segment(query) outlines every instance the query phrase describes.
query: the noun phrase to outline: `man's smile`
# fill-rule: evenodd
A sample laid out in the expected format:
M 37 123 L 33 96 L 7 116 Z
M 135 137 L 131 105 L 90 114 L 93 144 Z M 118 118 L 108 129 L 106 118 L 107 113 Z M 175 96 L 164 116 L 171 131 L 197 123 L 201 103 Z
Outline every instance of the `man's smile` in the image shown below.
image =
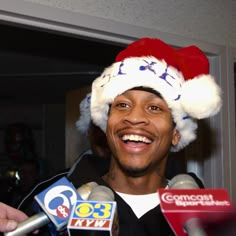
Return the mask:
M 153 141 L 148 138 L 147 137 L 135 134 L 126 134 L 121 137 L 121 138 L 124 142 L 128 143 L 126 142 L 141 142 L 147 144 L 149 144 Z

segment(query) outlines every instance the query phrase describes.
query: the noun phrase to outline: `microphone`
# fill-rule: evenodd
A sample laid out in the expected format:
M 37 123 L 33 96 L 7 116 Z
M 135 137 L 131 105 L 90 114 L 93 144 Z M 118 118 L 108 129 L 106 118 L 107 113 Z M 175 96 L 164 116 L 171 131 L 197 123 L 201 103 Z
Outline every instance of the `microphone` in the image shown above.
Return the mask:
M 83 185 L 77 190 L 74 187 L 71 182 L 68 181 L 66 177 L 63 177 L 57 181 L 53 184 L 35 196 L 35 199 L 43 211 L 31 217 L 24 221 L 19 223 L 17 228 L 13 231 L 5 233 L 4 236 L 19 236 L 24 235 L 33 231 L 52 222 L 56 230 L 59 231 L 65 228 L 68 222 L 71 211 L 75 202 L 79 199 L 87 199 L 90 193 L 97 185 L 94 181 Z
M 170 189 L 199 189 L 199 185 L 196 182 L 193 177 L 187 174 L 179 174 L 174 177 L 169 181 L 168 185 Z
M 234 205 L 234 209 L 232 213 L 230 214 L 228 214 L 224 212 L 223 213 L 218 215 L 214 218 L 208 219 L 201 221 L 201 225 L 206 228 L 207 228 L 208 235 L 220 236 L 224 235 L 225 236 L 231 236 L 236 235 L 236 209 Z
M 117 205 L 114 199 L 114 194 L 112 190 L 107 187 L 99 185 L 93 189 L 87 201 L 83 201 L 79 200 L 75 204 L 67 226 L 68 232 L 70 236 L 78 235 L 85 236 L 118 236 L 119 230 L 117 211 Z
M 175 234 L 179 236 L 204 236 L 208 235 L 208 229 L 203 226 L 202 222 L 206 219 L 213 218 L 222 213 L 231 214 L 233 209 L 232 204 L 228 195 L 227 191 L 224 189 L 200 189 L 194 179 L 189 175 L 185 174 L 181 174 L 176 176 L 170 181 L 169 185 L 169 189 L 159 189 L 158 191 L 160 199 L 160 204 L 162 212 Z

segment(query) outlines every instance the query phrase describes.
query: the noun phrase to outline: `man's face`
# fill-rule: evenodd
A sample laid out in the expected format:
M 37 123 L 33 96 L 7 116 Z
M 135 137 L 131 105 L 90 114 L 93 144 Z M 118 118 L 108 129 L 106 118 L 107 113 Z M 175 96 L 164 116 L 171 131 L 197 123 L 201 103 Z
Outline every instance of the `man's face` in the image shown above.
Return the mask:
M 135 176 L 139 176 L 156 169 L 159 166 L 166 161 L 171 145 L 176 145 L 179 140 L 179 133 L 174 128 L 173 122 L 170 110 L 164 100 L 155 94 L 150 92 L 137 90 L 129 90 L 119 96 L 117 96 L 111 106 L 110 112 L 107 125 L 107 136 L 113 157 L 120 168 L 131 175 Z

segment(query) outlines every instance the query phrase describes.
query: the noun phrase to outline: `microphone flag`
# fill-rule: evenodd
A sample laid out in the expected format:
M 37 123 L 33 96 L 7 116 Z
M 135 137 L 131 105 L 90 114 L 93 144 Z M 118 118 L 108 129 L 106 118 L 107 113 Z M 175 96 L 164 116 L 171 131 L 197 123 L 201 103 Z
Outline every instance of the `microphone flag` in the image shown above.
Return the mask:
M 78 200 L 82 199 L 73 185 L 66 177 L 63 177 L 57 181 L 49 187 L 35 196 L 35 199 L 45 213 L 53 223 L 55 227 L 58 231 L 62 229 L 67 225 L 73 206 L 76 202 Z
M 116 202 L 112 201 L 89 201 L 91 200 L 83 201 L 78 200 L 75 204 L 67 226 L 69 236 L 78 235 L 89 235 L 114 236 L 118 236 L 118 225 L 117 206 Z
M 187 221 L 189 224 L 191 219 L 197 219 L 200 223 L 206 219 L 217 219 L 222 213 L 227 214 L 233 214 L 233 207 L 227 192 L 225 189 L 159 189 L 158 192 L 160 200 L 160 204 L 162 212 L 175 234 L 179 236 L 184 236 L 188 235 L 185 228 Z M 202 230 L 205 230 L 203 231 L 207 232 L 207 228 Z

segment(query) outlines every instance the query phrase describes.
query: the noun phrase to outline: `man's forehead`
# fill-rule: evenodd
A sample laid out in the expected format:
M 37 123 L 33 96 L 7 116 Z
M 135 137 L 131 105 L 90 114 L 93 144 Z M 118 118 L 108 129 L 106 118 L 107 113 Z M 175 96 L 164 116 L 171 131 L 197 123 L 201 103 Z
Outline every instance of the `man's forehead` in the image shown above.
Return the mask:
M 153 94 L 163 99 L 162 95 L 157 91 L 150 87 L 136 87 L 132 88 L 128 90 L 126 90 L 123 94 L 128 91 L 136 90 L 141 91 L 148 92 Z

